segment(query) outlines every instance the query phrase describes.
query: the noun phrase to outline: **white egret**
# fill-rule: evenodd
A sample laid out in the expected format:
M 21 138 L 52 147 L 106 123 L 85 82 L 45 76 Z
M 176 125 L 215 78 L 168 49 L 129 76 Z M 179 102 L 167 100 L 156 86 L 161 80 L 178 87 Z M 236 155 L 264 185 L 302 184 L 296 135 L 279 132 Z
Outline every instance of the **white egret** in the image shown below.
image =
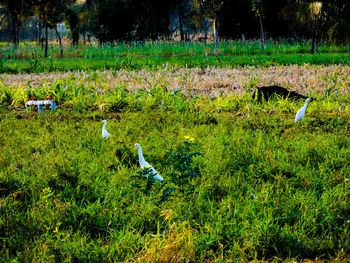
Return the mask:
M 107 121 L 108 120 L 102 120 L 102 121 L 104 124 L 102 130 L 102 136 L 105 140 L 106 139 L 110 137 L 110 135 L 106 129 Z
M 303 107 L 299 109 L 296 115 L 294 122 L 296 123 L 298 121 L 303 119 L 308 103 L 310 100 L 310 98 L 307 98 Z
M 143 170 L 143 168 L 148 168 L 153 176 L 153 178 L 159 181 L 163 181 L 164 180 L 162 176 L 160 176 L 158 172 L 147 162 L 145 160 L 143 156 L 142 150 L 140 145 L 137 143 L 133 146 L 136 147 L 138 149 L 138 153 L 140 166 Z

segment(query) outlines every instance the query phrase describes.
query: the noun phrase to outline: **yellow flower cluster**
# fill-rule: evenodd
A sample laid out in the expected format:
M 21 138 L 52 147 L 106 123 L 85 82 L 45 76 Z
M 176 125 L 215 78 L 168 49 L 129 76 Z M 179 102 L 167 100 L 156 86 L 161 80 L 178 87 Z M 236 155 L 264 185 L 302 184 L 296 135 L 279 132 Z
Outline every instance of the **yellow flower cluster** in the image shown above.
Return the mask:
M 194 138 L 189 136 L 184 136 L 184 139 L 190 142 L 194 142 Z

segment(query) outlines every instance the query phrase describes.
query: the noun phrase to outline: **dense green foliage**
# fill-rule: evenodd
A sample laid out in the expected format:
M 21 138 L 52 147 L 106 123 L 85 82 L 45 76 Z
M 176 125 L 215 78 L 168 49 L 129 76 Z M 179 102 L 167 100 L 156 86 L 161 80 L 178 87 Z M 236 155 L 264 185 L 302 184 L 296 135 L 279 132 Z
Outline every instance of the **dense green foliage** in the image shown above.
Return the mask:
M 120 89 L 110 91 L 100 98 L 106 101 L 93 108 L 83 108 L 84 103 L 94 100 L 95 94 L 83 86 L 57 92 L 55 99 L 61 105 L 72 109 L 69 113 L 61 108 L 55 113 L 11 112 L 4 101 L 0 102 L 0 179 L 0 253 L 4 262 L 14 259 L 21 261 L 122 261 L 132 259 L 142 261 L 183 261 L 208 260 L 212 261 L 261 259 L 314 258 L 319 257 L 343 260 L 349 259 L 349 234 L 350 116 L 349 95 L 323 97 L 321 93 L 309 104 L 304 121 L 293 124 L 294 115 L 304 102 L 277 99 L 259 104 L 251 100 L 251 94 L 233 95 L 211 99 L 204 97 L 188 97 L 178 91 L 171 93 L 159 87 L 132 93 Z M 165 183 L 153 182 L 146 192 L 136 187 L 134 175 L 138 173 L 137 150 L 129 147 L 137 142 L 141 144 L 146 158 L 165 179 Z M 183 194 L 178 189 L 161 202 L 165 187 L 172 183 L 180 184 L 175 178 L 192 171 L 201 174 L 181 182 L 183 189 L 192 189 Z M 102 119 L 109 120 L 107 127 L 112 137 L 106 141 L 101 137 Z M 55 95 L 44 89 L 23 96 L 40 96 Z M 189 161 L 188 169 L 181 165 L 184 159 Z M 188 159 L 195 151 L 203 155 Z M 23 106 L 23 102 L 18 101 L 18 106 Z
M 213 48 L 213 44 L 193 43 L 159 42 L 151 42 L 147 44 L 135 43 L 131 44 L 123 43 L 114 46 L 110 45 L 98 46 L 68 47 L 65 51 L 65 58 L 60 58 L 60 49 L 55 46 L 51 47 L 48 59 L 43 59 L 44 51 L 34 45 L 23 45 L 18 48 L 9 46 L 2 48 L 2 60 L 0 60 L 0 73 L 34 73 L 55 71 L 93 70 L 114 69 L 129 69 L 133 70 L 159 68 L 167 65 L 175 68 L 182 67 L 206 67 L 211 66 L 224 67 L 250 65 L 261 65 L 268 66 L 272 65 L 311 64 L 321 65 L 338 64 L 348 65 L 350 60 L 350 46 L 336 46 L 320 45 L 318 54 L 307 54 L 307 43 L 300 43 L 276 42 L 270 41 L 266 43 L 265 54 L 261 54 L 259 43 L 255 41 L 227 41 L 220 43 L 217 54 L 210 53 Z

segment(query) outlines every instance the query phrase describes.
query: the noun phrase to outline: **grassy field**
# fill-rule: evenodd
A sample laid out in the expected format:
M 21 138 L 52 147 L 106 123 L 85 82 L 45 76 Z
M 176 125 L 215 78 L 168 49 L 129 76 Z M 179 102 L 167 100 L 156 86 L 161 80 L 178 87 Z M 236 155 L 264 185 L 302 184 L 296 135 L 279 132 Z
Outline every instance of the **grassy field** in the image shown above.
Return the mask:
M 342 46 L 320 45 L 318 54 L 309 54 L 308 42 L 295 43 L 267 41 L 265 53 L 262 55 L 258 41 L 228 41 L 220 43 L 219 49 L 216 54 L 211 53 L 214 45 L 195 42 L 184 43 L 168 42 L 124 44 L 97 46 L 65 47 L 64 57 L 61 59 L 58 44 L 50 46 L 49 58 L 44 59 L 43 50 L 35 44 L 29 45 L 21 45 L 18 49 L 10 45 L 1 47 L 0 60 L 0 73 L 34 73 L 58 71 L 101 70 L 109 69 L 114 70 L 124 69 L 129 70 L 138 70 L 147 69 L 152 70 L 161 68 L 165 65 L 176 68 L 186 67 L 190 68 L 214 66 L 219 67 L 253 66 L 298 65 L 310 64 L 315 65 L 332 65 L 336 64 L 349 65 L 350 57 L 350 49 L 348 45 Z
M 144 57 L 137 57 L 130 55 L 126 57 L 108 58 L 50 58 L 44 59 L 38 58 L 31 60 L 0 60 L 0 73 L 9 73 L 13 74 L 24 73 L 35 73 L 61 71 L 98 70 L 140 70 L 145 69 L 152 70 L 156 70 L 165 66 L 169 66 L 175 69 L 183 68 L 208 67 L 206 66 L 219 67 L 228 67 L 232 68 L 238 66 L 262 66 L 267 67 L 277 65 L 302 65 L 306 64 L 317 65 L 335 65 L 333 64 L 349 65 L 350 59 L 350 53 L 336 53 L 332 54 L 318 54 L 314 55 L 306 54 L 258 55 L 230 56 L 226 56 L 214 55 L 210 56 L 182 57 L 181 56 L 167 57 L 150 56 Z
M 123 57 L 131 55 L 137 57 L 153 56 L 168 57 L 195 57 L 212 54 L 214 48 L 214 44 L 209 42 L 207 43 L 192 41 L 191 42 L 159 41 L 160 42 L 128 43 L 116 43 L 113 45 L 108 44 L 100 45 L 96 43 L 81 45 L 78 47 L 72 47 L 68 45 L 64 45 L 64 56 L 70 58 L 114 58 L 117 56 Z M 260 40 L 250 41 L 223 41 L 219 43 L 219 47 L 217 55 L 226 56 L 236 56 L 257 55 L 261 55 Z M 0 45 L 1 49 L 1 57 L 5 59 L 31 59 L 40 57 L 44 57 L 44 50 L 34 42 L 23 42 L 19 48 L 6 44 Z M 268 55 L 281 54 L 303 54 L 310 53 L 310 43 L 307 41 L 299 42 L 283 40 L 278 41 L 266 40 L 265 53 Z M 337 53 L 350 53 L 350 45 L 332 45 L 325 43 L 320 43 L 318 50 L 319 54 L 328 53 L 326 54 Z M 60 58 L 60 49 L 57 42 L 49 45 L 48 56 Z
M 225 67 L 189 67 L 160 65 L 156 67 L 134 68 L 128 66 L 123 69 L 53 72 L 39 73 L 47 70 L 14 71 L 23 74 L 1 74 L 0 80 L 0 262 L 245 262 L 256 260 L 267 262 L 311 262 L 348 262 L 350 255 L 350 120 L 349 65 L 265 65 Z M 251 99 L 255 85 L 280 85 L 312 97 L 303 122 L 293 123 L 295 114 L 304 102 L 276 97 L 265 103 Z M 39 115 L 34 107 L 28 112 L 24 111 L 24 104 L 31 96 L 41 100 L 51 96 L 59 106 L 54 114 L 48 110 Z M 156 182 L 146 177 L 147 169 L 140 170 L 135 142 L 141 145 L 146 159 L 164 178 L 164 182 Z M 60 66 L 81 60 L 80 67 L 91 59 L 80 57 L 52 61 Z M 111 135 L 111 139 L 103 140 L 101 133 L 103 119 L 108 120 L 107 129 Z M 18 65 L 35 62 L 14 60 Z M 328 60 L 333 53 L 323 54 Z
M 122 113 L 90 111 L 82 114 L 74 110 L 69 113 L 60 109 L 54 114 L 46 113 L 42 115 L 4 110 L 1 114 L 0 192 L 2 197 L 0 209 L 2 217 L 0 227 L 3 241 L 1 251 L 5 259 L 54 261 L 63 259 L 89 261 L 134 259 L 142 261 L 231 260 L 306 258 L 336 258 L 345 262 L 349 254 L 349 201 L 350 114 L 349 97 L 330 98 L 311 102 L 303 123 L 293 124 L 294 114 L 303 103 L 279 99 L 264 104 L 252 103 L 250 95 L 221 97 L 212 100 L 205 97 L 189 98 L 183 95 L 156 91 L 140 96 L 134 94 Z M 144 180 L 129 177 L 138 173 L 137 150 L 129 147 L 137 142 L 142 145 L 147 159 L 165 178 L 165 182 L 148 186 Z M 112 135 L 111 140 L 104 141 L 101 136 L 101 119 L 109 120 L 108 129 Z M 174 184 L 173 175 L 187 175 L 195 171 L 200 177 L 187 177 L 181 184 Z M 184 136 L 194 137 L 194 143 L 185 142 Z M 177 189 L 164 198 L 165 189 Z M 184 168 L 179 166 L 190 159 L 194 161 Z M 199 151 L 203 156 L 188 157 Z

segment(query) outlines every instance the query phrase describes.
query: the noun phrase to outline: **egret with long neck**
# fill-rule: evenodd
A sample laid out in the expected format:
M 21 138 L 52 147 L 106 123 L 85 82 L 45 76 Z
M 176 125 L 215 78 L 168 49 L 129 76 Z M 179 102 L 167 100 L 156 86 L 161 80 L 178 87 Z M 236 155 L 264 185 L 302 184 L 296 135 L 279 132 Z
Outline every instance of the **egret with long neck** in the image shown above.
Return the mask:
M 105 140 L 106 139 L 110 137 L 110 135 L 106 129 L 107 121 L 108 120 L 102 120 L 102 121 L 104 124 L 102 130 L 102 136 Z
M 154 179 L 159 180 L 157 181 L 162 181 L 164 180 L 162 176 L 160 176 L 158 172 L 147 162 L 145 160 L 143 156 L 142 150 L 141 146 L 137 143 L 133 146 L 136 147 L 138 149 L 138 153 L 139 161 L 141 169 L 146 168 L 150 170 L 150 174 L 152 174 Z
M 295 123 L 300 120 L 302 120 L 305 114 L 306 109 L 308 105 L 308 103 L 310 100 L 310 98 L 307 98 L 303 107 L 299 109 L 297 113 L 294 121 Z

